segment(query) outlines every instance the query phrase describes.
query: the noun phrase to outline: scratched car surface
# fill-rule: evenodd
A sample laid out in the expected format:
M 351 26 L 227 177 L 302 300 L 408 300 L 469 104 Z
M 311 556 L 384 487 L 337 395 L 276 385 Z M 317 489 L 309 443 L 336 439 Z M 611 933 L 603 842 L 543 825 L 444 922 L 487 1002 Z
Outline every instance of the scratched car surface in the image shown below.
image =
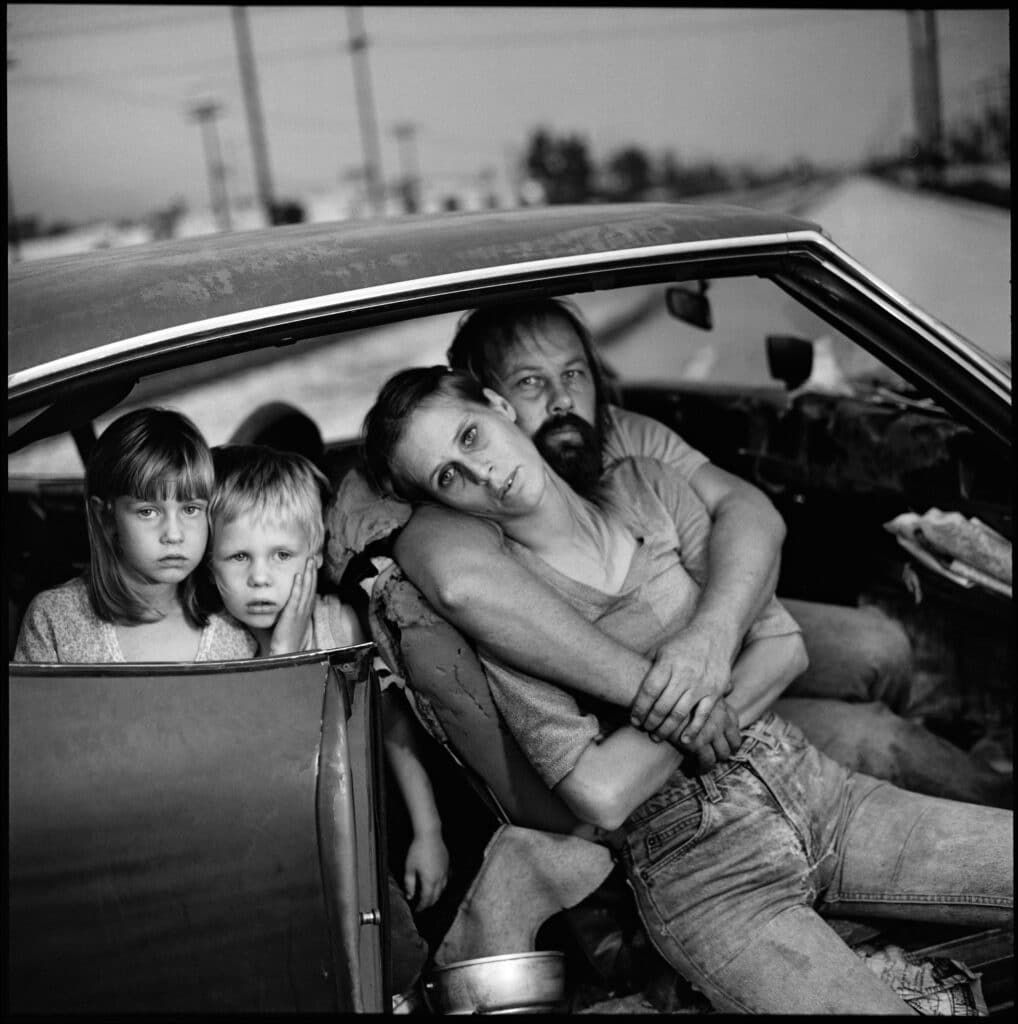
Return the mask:
M 97 427 L 128 407 L 157 402 L 188 409 L 186 396 L 211 388 L 217 413 L 239 426 L 265 403 L 236 383 L 254 368 L 269 368 L 272 392 L 322 427 L 333 484 L 356 459 L 355 427 L 328 422 L 332 353 L 369 353 L 402 330 L 409 362 L 439 362 L 458 312 L 511 297 L 568 296 L 587 314 L 623 404 L 668 423 L 716 463 L 763 488 L 789 523 L 780 590 L 787 595 L 846 603 L 879 599 L 931 642 L 959 697 L 949 714 L 974 735 L 1012 726 L 1013 637 L 1009 602 L 979 586 L 963 588 L 911 560 L 882 525 L 899 513 L 935 507 L 977 517 L 1008 538 L 1013 526 L 1010 369 L 869 274 L 814 224 L 789 216 L 723 206 L 640 204 L 424 216 L 391 221 L 305 225 L 112 250 L 18 266 L 8 273 L 8 471 L 5 565 L 10 651 L 31 596 L 80 572 L 87 558 L 80 474 Z M 9 999 L 15 1011 L 383 1011 L 391 1005 L 385 790 L 370 644 L 261 661 L 189 665 L 9 665 Z M 379 365 L 354 383 L 365 404 L 394 366 Z

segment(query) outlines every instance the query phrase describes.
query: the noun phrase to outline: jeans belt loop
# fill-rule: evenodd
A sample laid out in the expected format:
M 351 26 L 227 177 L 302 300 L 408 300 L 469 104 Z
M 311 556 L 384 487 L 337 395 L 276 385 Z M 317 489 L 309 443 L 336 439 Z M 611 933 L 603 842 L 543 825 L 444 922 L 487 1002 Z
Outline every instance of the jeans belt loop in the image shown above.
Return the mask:
M 721 792 L 711 773 L 706 773 L 699 776 L 699 779 L 709 802 L 714 803 L 718 803 L 722 798 Z

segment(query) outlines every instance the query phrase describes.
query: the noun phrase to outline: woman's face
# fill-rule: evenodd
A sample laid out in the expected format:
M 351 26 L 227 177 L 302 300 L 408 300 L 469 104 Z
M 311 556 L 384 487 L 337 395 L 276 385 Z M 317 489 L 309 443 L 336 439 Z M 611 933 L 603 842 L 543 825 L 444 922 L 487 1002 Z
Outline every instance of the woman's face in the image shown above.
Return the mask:
M 514 408 L 495 392 L 485 389 L 488 406 L 441 394 L 429 400 L 414 411 L 394 452 L 395 470 L 442 504 L 482 517 L 501 520 L 528 513 L 538 506 L 546 488 L 548 468 L 533 444 L 516 425 Z

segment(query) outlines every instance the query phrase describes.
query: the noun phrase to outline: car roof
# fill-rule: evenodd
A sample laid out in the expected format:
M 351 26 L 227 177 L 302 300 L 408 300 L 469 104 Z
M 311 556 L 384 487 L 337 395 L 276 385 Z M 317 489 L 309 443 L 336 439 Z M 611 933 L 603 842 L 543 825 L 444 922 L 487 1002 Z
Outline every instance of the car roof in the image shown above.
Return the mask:
M 765 236 L 818 229 L 815 224 L 792 216 L 723 205 L 655 203 L 545 207 L 297 225 L 160 242 L 17 264 L 8 273 L 8 375 L 114 342 L 187 323 L 327 295 L 524 262 L 663 245 Z

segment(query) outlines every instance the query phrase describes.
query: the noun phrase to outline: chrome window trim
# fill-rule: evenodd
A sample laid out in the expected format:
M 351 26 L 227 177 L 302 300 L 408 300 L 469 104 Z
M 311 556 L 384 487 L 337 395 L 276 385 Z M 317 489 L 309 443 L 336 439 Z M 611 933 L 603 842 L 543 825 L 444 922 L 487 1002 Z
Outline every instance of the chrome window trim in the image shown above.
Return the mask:
M 867 270 L 820 231 L 806 230 L 797 232 L 663 244 L 512 263 L 408 280 L 247 310 L 225 316 L 194 321 L 124 339 L 8 375 L 8 396 L 16 397 L 110 360 L 120 360 L 195 342 L 208 337 L 275 324 L 297 323 L 325 313 L 341 313 L 344 307 L 369 306 L 382 300 L 424 295 L 475 283 L 495 283 L 526 275 L 548 275 L 621 263 L 637 263 L 705 253 L 729 253 L 744 249 L 802 246 L 816 258 L 829 260 L 828 269 L 837 271 L 843 280 L 864 291 L 887 313 L 921 331 L 931 344 L 980 375 L 1003 398 L 1010 402 L 1010 375 L 971 342 L 921 309 Z
M 337 312 L 343 307 L 478 282 L 493 282 L 521 275 L 550 273 L 595 267 L 619 261 L 637 261 L 703 252 L 789 244 L 818 237 L 813 231 L 664 244 L 512 263 L 397 282 L 269 306 L 183 324 L 127 338 L 8 375 L 8 393 L 23 391 L 48 380 L 103 361 L 142 353 L 149 349 L 159 349 L 174 341 L 183 342 L 206 334 L 221 334 L 275 321 L 296 321 L 300 318 L 329 311 Z
M 830 240 L 818 235 L 813 240 L 814 244 L 834 261 L 827 268 L 858 288 L 864 289 L 872 300 L 886 313 L 922 332 L 927 341 L 957 361 L 963 356 L 970 368 L 980 373 L 987 385 L 992 387 L 1010 403 L 1010 375 L 977 345 L 934 317 L 879 279 Z

